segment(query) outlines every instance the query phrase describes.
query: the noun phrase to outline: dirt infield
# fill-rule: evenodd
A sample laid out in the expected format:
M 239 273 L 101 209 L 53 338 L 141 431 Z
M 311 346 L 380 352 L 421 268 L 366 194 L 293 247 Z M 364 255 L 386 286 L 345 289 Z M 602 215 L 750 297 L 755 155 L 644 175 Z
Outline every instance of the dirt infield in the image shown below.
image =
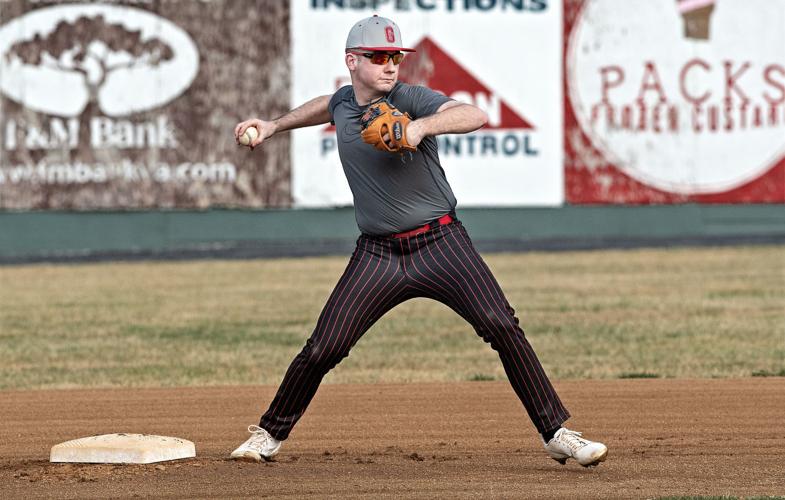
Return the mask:
M 273 386 L 127 390 L 20 391 L 0 392 L 0 498 L 239 497 L 279 496 L 448 498 L 648 498 L 667 495 L 772 495 L 785 493 L 785 462 L 781 459 L 785 440 L 785 379 L 781 378 L 731 380 L 664 380 L 566 381 L 555 384 L 574 415 L 570 426 L 609 444 L 609 459 L 598 468 L 585 469 L 570 461 L 565 467 L 547 458 L 525 413 L 506 382 L 402 385 L 325 385 L 275 461 L 261 465 L 227 461 L 227 454 L 246 438 L 245 427 L 255 421 L 274 393 Z M 133 432 L 171 435 L 193 440 L 197 446 L 197 459 L 141 466 L 48 464 L 48 451 L 53 444 L 78 437 L 112 432 Z

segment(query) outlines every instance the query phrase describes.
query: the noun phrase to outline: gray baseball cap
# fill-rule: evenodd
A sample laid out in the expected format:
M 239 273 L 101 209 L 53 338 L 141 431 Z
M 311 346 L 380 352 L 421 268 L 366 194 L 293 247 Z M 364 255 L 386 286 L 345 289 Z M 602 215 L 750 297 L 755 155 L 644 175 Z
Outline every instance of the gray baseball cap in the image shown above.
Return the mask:
M 399 28 L 392 20 L 375 15 L 357 22 L 351 29 L 347 38 L 346 47 L 347 52 L 351 49 L 360 49 L 372 51 L 393 51 L 416 52 L 415 49 L 403 47 Z

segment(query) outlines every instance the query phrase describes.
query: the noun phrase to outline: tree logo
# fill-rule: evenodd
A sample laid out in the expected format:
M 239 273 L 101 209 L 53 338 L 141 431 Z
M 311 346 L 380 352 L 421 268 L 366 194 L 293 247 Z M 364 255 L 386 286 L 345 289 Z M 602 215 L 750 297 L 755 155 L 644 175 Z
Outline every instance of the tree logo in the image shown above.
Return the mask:
M 192 83 L 198 72 L 199 57 L 196 45 L 185 31 L 166 19 L 141 9 L 108 5 L 76 4 L 37 9 L 13 20 L 0 28 L 0 90 L 10 99 L 31 110 L 64 117 L 80 116 L 89 108 L 98 108 L 106 116 L 123 116 L 160 107 L 182 94 Z

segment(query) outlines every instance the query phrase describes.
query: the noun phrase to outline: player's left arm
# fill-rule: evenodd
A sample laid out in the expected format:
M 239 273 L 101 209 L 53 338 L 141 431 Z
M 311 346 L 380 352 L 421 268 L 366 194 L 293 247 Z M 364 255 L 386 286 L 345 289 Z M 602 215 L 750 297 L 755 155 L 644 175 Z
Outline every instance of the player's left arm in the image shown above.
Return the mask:
M 413 120 L 406 129 L 406 138 L 411 145 L 416 147 L 424 137 L 445 134 L 466 133 L 474 131 L 485 125 L 488 121 L 488 116 L 484 111 L 475 106 L 452 100 L 441 105 L 434 114 Z

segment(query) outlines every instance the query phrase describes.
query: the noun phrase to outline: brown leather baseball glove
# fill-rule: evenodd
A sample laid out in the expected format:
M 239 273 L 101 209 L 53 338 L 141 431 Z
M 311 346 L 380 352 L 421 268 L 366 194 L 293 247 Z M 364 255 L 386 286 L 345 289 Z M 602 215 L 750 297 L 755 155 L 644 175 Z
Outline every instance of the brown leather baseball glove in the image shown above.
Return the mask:
M 370 106 L 361 118 L 362 137 L 363 141 L 382 151 L 389 152 L 416 151 L 416 147 L 409 145 L 406 136 L 406 128 L 412 120 L 408 113 L 402 113 L 388 102 L 383 100 Z

